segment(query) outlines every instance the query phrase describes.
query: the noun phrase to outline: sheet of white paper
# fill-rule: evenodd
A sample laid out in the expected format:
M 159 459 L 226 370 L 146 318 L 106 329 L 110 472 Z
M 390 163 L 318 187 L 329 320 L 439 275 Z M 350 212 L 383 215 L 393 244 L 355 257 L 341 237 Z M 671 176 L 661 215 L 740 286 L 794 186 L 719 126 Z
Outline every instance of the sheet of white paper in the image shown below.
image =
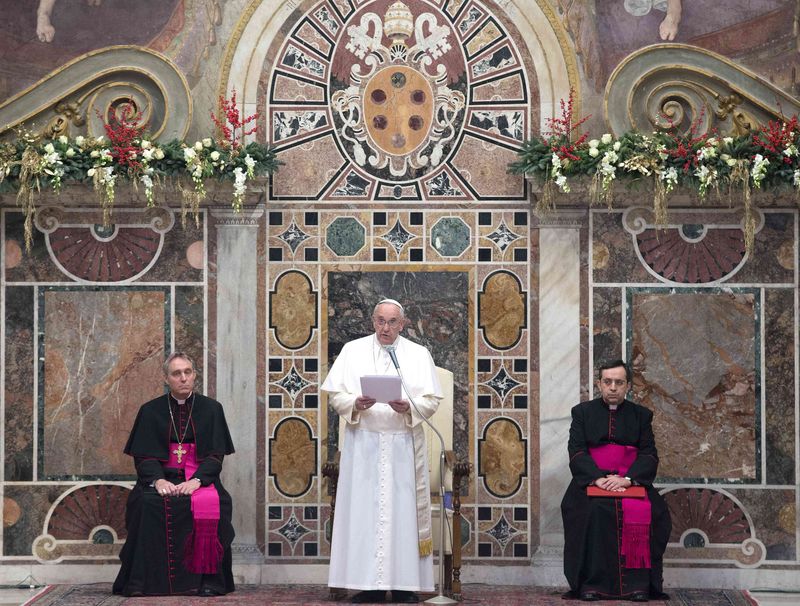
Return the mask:
M 373 398 L 378 402 L 387 403 L 393 400 L 401 399 L 402 395 L 401 380 L 399 376 L 383 375 L 365 375 L 360 378 L 362 395 Z

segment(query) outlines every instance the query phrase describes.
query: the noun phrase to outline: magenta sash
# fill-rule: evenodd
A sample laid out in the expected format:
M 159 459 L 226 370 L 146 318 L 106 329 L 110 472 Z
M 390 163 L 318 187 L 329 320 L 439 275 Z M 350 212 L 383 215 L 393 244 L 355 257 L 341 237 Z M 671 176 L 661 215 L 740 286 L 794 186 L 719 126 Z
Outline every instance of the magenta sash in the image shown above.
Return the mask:
M 217 534 L 220 515 L 219 495 L 214 485 L 198 487 L 191 495 L 191 509 L 193 517 L 193 529 L 184 546 L 184 565 L 188 571 L 197 574 L 212 574 L 216 573 L 224 551 Z M 179 464 L 175 452 L 179 447 L 178 443 L 170 443 L 168 468 L 183 469 L 186 479 L 191 478 L 197 470 L 196 445 L 192 443 L 181 445 L 185 451 Z
M 626 568 L 651 568 L 650 553 L 650 527 L 652 517 L 650 499 L 622 498 L 623 523 L 622 532 L 622 543 L 620 551 Z M 619 476 L 625 476 L 629 468 L 636 458 L 639 450 L 635 447 L 612 444 L 607 444 L 602 446 L 589 448 L 590 455 L 600 469 L 615 470 Z

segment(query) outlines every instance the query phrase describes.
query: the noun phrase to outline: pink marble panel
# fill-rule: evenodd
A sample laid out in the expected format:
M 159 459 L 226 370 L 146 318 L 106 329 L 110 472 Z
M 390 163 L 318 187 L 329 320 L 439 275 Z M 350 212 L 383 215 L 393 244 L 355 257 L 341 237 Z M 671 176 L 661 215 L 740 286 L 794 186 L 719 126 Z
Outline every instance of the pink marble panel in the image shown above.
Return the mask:
M 79 477 L 112 477 L 133 474 L 132 462 L 122 451 L 139 405 L 163 392 L 161 365 L 164 357 L 166 296 L 162 290 L 48 290 L 41 296 L 40 331 L 44 332 L 44 364 L 40 374 L 40 453 L 39 470 L 44 476 L 52 478 Z

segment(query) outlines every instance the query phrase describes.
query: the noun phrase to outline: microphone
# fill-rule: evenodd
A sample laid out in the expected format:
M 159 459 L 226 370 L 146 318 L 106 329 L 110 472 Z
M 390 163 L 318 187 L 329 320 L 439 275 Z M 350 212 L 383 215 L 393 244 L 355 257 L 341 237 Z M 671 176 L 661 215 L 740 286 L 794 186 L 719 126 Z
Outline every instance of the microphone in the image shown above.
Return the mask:
M 400 367 L 396 355 L 396 347 L 393 345 L 389 345 L 385 347 L 385 349 L 389 355 L 395 367 L 399 371 Z

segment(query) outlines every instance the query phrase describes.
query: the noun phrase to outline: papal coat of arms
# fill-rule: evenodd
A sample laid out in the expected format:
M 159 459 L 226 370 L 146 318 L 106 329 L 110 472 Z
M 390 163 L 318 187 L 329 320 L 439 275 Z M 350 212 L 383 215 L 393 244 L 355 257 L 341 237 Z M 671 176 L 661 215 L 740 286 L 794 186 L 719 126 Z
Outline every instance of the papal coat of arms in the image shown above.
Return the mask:
M 337 118 L 337 129 L 355 163 L 363 168 L 379 170 L 388 168 L 390 178 L 402 179 L 439 165 L 453 141 L 465 108 L 465 95 L 453 86 L 447 63 L 442 59 L 451 48 L 451 31 L 448 24 L 439 24 L 436 15 L 426 12 L 415 17 L 402 1 L 389 6 L 382 21 L 379 15 L 369 12 L 362 15 L 359 23 L 348 27 L 346 49 L 356 58 L 350 69 L 349 86 L 332 94 L 331 105 Z

